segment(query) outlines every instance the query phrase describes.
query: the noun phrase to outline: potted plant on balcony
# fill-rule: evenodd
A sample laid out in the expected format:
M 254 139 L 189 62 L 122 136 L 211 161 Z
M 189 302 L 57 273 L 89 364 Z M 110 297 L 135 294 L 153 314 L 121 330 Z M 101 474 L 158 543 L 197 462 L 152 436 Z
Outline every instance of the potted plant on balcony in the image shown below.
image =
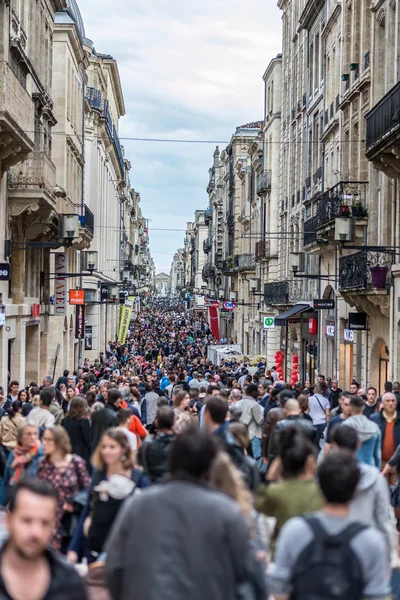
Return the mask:
M 352 216 L 356 218 L 361 218 L 366 216 L 366 210 L 363 205 L 362 201 L 360 199 L 356 199 L 353 203 L 351 207 Z
M 339 205 L 339 216 L 342 217 L 349 217 L 351 213 L 351 210 L 349 205 L 344 203 Z
M 386 289 L 386 284 L 388 268 L 387 266 L 370 266 L 371 279 L 371 283 L 373 288 L 378 289 Z

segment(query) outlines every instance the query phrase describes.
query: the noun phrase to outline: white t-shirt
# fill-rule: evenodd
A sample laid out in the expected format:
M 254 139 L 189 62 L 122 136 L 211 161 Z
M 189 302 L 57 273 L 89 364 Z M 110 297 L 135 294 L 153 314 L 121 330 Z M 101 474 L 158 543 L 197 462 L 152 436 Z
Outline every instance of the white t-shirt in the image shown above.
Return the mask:
M 308 401 L 309 407 L 309 414 L 311 417 L 314 425 L 321 425 L 327 422 L 325 409 L 330 408 L 330 403 L 328 399 L 320 394 L 315 394 L 309 397 Z
M 128 440 L 131 450 L 137 450 L 137 436 L 126 428 L 120 427 L 118 427 L 117 430 L 122 431 L 126 436 Z

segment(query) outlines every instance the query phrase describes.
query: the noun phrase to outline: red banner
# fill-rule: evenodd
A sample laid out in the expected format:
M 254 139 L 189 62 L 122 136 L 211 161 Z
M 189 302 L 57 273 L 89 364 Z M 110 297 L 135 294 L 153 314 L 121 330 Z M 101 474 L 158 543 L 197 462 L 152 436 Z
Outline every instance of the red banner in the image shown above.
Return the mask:
M 209 316 L 209 323 L 212 335 L 219 340 L 220 340 L 219 328 L 219 320 L 218 309 L 214 307 L 210 307 L 208 308 Z

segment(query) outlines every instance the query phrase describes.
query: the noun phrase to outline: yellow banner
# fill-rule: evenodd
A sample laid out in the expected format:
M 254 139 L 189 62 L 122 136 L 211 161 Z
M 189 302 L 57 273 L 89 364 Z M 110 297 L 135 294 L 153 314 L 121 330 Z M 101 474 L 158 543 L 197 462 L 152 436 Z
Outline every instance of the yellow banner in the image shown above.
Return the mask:
M 126 300 L 125 304 L 121 306 L 120 316 L 120 320 L 118 338 L 118 343 L 122 344 L 126 343 L 128 329 L 129 329 L 132 310 L 133 306 L 135 302 L 136 298 L 131 296 Z

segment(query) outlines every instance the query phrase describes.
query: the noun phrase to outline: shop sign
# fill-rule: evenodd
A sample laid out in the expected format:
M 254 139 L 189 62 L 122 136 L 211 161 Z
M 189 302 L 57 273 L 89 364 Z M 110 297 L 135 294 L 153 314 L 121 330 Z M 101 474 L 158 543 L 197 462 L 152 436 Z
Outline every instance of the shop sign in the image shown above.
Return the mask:
M 264 317 L 263 324 L 263 328 L 266 329 L 274 328 L 275 326 L 275 318 L 273 317 Z
M 228 311 L 232 311 L 233 310 L 236 308 L 236 304 L 235 302 L 225 301 L 223 304 L 223 308 Z
M 325 310 L 334 309 L 335 307 L 335 300 L 333 299 L 314 299 L 313 302 L 313 306 L 314 310 Z
M 358 313 L 349 313 L 349 317 L 348 322 L 349 323 L 348 328 L 352 330 L 367 330 L 367 314 L 365 313 L 360 313 L 356 312 Z
M 10 264 L 8 263 L 0 263 L 0 281 L 8 281 L 10 278 Z
M 0 326 L 4 326 L 6 321 L 6 316 L 5 312 L 1 312 L 0 315 Z
M 332 324 L 327 324 L 325 328 L 325 332 L 327 337 L 335 338 L 335 326 L 332 322 Z
M 311 335 L 316 335 L 317 333 L 317 319 L 315 318 L 309 318 L 308 321 L 308 333 Z
M 85 290 L 79 289 L 71 289 L 69 292 L 69 304 L 72 305 L 81 305 L 85 304 Z
M 353 343 L 354 341 L 355 334 L 353 329 L 344 329 L 344 341 L 348 343 Z
M 92 326 L 86 326 L 85 329 L 85 350 L 92 350 Z
M 85 319 L 85 309 L 84 305 L 77 305 L 76 308 L 75 332 L 75 338 L 79 340 L 84 339 Z
M 62 276 L 67 273 L 67 267 L 68 261 L 66 252 L 55 253 L 55 272 L 56 276 L 55 283 L 55 291 L 54 312 L 55 316 L 65 316 L 67 309 L 67 278 Z
M 31 316 L 34 318 L 38 318 L 40 315 L 40 304 L 34 304 L 32 305 L 31 306 Z

